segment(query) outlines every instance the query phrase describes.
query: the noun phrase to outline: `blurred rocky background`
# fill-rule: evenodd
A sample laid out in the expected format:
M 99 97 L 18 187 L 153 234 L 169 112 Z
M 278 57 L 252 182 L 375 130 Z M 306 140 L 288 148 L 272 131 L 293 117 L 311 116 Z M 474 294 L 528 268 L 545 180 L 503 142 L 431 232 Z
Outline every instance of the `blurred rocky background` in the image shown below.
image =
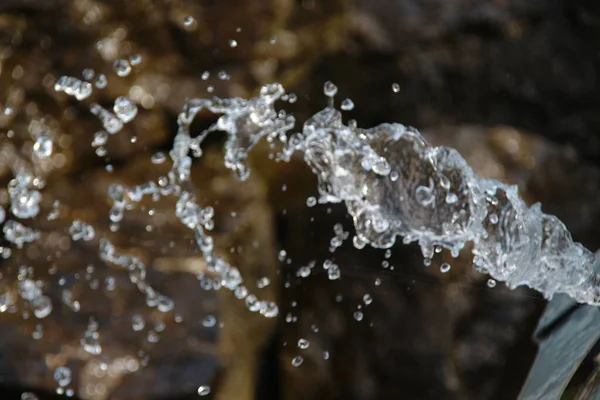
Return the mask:
M 20 398 L 25 390 L 41 398 L 58 398 L 53 371 L 64 364 L 72 371 L 70 387 L 75 398 L 100 400 L 189 399 L 198 397 L 198 386 L 211 387 L 207 398 L 228 400 L 515 399 L 536 352 L 530 336 L 546 301 L 527 289 L 510 290 L 473 271 L 468 253 L 454 259 L 443 251 L 426 267 L 417 248 L 397 243 L 390 253 L 373 249 L 355 250 L 348 239 L 332 255 L 330 248 L 336 223 L 352 236 L 352 224 L 341 205 L 307 207 L 306 197 L 316 195 L 315 177 L 298 159 L 286 165 L 269 160 L 266 146 L 252 153 L 252 179 L 242 184 L 223 168 L 220 138 L 216 136 L 193 172 L 201 202 L 215 205 L 218 253 L 239 267 L 253 291 L 280 304 L 278 320 L 269 320 L 250 312 L 230 293 L 203 289 L 196 276 L 205 267 L 189 232 L 169 218 L 151 219 L 174 204 L 152 203 L 127 214 L 114 244 L 142 257 L 149 267 L 149 281 L 176 302 L 172 310 L 162 313 L 148 307 L 126 273 L 98 261 L 97 242 L 71 243 L 67 230 L 74 218 L 93 223 L 98 233 L 109 232 L 107 188 L 110 183 L 140 183 L 159 177 L 168 167 L 150 163 L 151 154 L 169 149 L 176 130 L 176 119 L 186 97 L 253 96 L 262 83 L 278 81 L 297 96 L 296 103 L 281 105 L 301 121 L 326 105 L 322 82 L 332 79 L 339 87 L 338 101 L 350 97 L 356 106 L 345 114 L 365 127 L 384 122 L 400 122 L 418 127 L 433 144 L 455 146 L 481 175 L 517 184 L 528 202 L 542 202 L 544 211 L 559 216 L 577 239 L 593 251 L 600 246 L 600 126 L 598 83 L 600 52 L 600 3 L 594 1 L 466 0 L 7 0 L 0 1 L 0 136 L 2 148 L 0 175 L 3 188 L 12 177 L 3 163 L 10 157 L 30 157 L 34 136 L 41 127 L 52 132 L 56 154 L 39 171 L 47 180 L 42 214 L 52 213 L 54 200 L 60 200 L 59 218 L 35 222 L 44 235 L 39 245 L 13 250 L 13 257 L 0 263 L 2 292 L 18 292 L 20 267 L 28 265 L 53 303 L 53 312 L 41 320 L 15 306 L 0 313 L 0 374 L 2 399 Z M 100 123 L 87 109 L 92 102 L 110 107 L 115 97 L 127 94 L 140 107 L 137 118 L 107 143 L 105 156 L 90 146 Z M 54 84 L 61 75 L 81 76 L 86 67 L 106 76 L 108 85 L 81 103 L 54 92 Z M 91 317 L 98 323 L 102 353 L 94 356 L 80 347 Z M 112 63 L 140 54 L 143 60 L 127 77 L 117 77 Z M 321 265 L 329 258 L 341 267 L 341 279 L 332 281 Z M 215 118 L 206 114 L 197 125 L 208 124 Z M 8 194 L 1 192 L 0 201 L 5 206 Z

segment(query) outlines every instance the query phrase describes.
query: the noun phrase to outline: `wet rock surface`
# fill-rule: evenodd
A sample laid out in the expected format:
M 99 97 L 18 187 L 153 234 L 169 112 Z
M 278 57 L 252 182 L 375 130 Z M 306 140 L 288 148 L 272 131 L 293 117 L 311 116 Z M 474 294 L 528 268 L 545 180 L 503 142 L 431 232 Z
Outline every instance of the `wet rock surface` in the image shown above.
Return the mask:
M 75 397 L 94 399 L 155 399 L 196 398 L 199 385 L 210 384 L 210 399 L 504 399 L 516 397 L 536 350 L 529 337 L 545 301 L 526 289 L 511 291 L 472 270 L 468 250 L 455 259 L 442 251 L 427 268 L 417 248 L 396 244 L 387 258 L 384 250 L 357 250 L 351 245 L 352 225 L 343 207 L 306 206 L 306 197 L 316 195 L 315 177 L 298 159 L 285 164 L 268 161 L 265 145 L 250 156 L 255 169 L 250 181 L 242 184 L 223 168 L 218 137 L 193 171 L 199 198 L 215 206 L 218 253 L 240 269 L 254 291 L 281 304 L 278 322 L 251 313 L 229 292 L 201 289 L 196 276 L 205 266 L 188 230 L 176 222 L 167 199 L 127 212 L 119 233 L 110 233 L 106 192 L 110 183 L 141 183 L 159 176 L 168 166 L 149 163 L 152 153 L 169 149 L 176 129 L 176 117 L 187 97 L 250 96 L 262 82 L 279 81 L 298 95 L 298 101 L 284 107 L 301 118 L 323 107 L 322 82 L 334 79 L 340 90 L 338 101 L 350 96 L 357 107 L 345 114 L 363 126 L 396 121 L 421 127 L 430 142 L 456 147 L 479 174 L 519 185 L 523 197 L 562 219 L 576 238 L 592 249 L 600 247 L 597 221 L 600 213 L 597 71 L 598 7 L 592 2 L 397 1 L 267 1 L 75 2 L 27 0 L 0 3 L 0 83 L 2 160 L 14 153 L 30 159 L 35 135 L 42 129 L 51 131 L 56 145 L 52 162 L 37 166 L 48 182 L 41 215 L 33 224 L 44 232 L 42 245 L 14 251 L 11 259 L 0 264 L 2 290 L 17 295 L 19 266 L 29 265 L 53 304 L 53 312 L 43 319 L 22 316 L 27 304 L 0 314 L 0 374 L 7 398 L 18 398 L 25 387 L 50 398 L 56 387 L 52 374 L 58 365 L 70 366 Z M 97 259 L 99 235 L 108 234 L 116 246 L 137 254 L 147 263 L 149 284 L 175 301 L 173 309 L 163 313 L 149 306 L 126 272 Z M 101 125 L 88 108 L 95 102 L 110 110 L 116 96 L 129 95 L 138 105 L 138 116 L 105 144 L 106 156 L 90 145 Z M 86 67 L 106 76 L 109 84 L 80 103 L 52 88 L 61 75 L 80 76 Z M 102 358 L 85 351 L 80 346 L 91 317 L 98 322 Z M 96 240 L 71 242 L 67 233 L 75 218 L 94 225 Z M 113 63 L 137 54 L 144 60 L 122 78 L 113 73 Z M 351 236 L 332 254 L 329 249 L 336 222 Z M 332 279 L 322 263 L 331 258 L 341 269 L 341 279 Z M 54 199 L 60 200 L 60 218 L 47 222 Z M 132 330 L 132 316 L 141 315 L 146 324 L 140 331 Z M 0 167 L 3 188 L 11 177 L 9 169 Z M 259 290 L 254 283 L 265 276 L 271 283 Z M 211 124 L 213 117 L 201 116 L 198 126 Z M 300 268 L 316 262 L 306 278 Z M 287 252 L 277 263 L 279 249 Z M 147 231 L 149 223 L 161 228 Z

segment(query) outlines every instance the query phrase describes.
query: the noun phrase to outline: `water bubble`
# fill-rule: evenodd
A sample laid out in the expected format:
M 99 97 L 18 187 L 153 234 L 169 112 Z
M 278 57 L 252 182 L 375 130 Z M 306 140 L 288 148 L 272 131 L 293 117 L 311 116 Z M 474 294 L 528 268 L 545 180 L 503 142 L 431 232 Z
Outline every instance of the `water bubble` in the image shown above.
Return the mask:
M 60 387 L 64 387 L 68 385 L 71 381 L 71 370 L 67 367 L 62 366 L 57 368 L 56 368 L 53 375 L 55 380 Z
M 435 200 L 435 196 L 433 186 L 426 187 L 428 186 L 419 185 L 415 190 L 415 198 L 417 202 L 421 205 L 425 207 L 433 204 Z
M 447 263 L 442 263 L 440 267 L 440 271 L 443 273 L 446 273 L 450 271 L 451 267 L 451 265 Z
M 347 98 L 343 100 L 341 104 L 341 109 L 345 111 L 349 111 L 354 109 L 354 104 L 352 100 L 348 98 Z
M 394 93 L 398 93 L 400 90 L 400 85 L 397 83 L 393 83 L 392 86 L 392 90 Z
M 113 110 L 116 115 L 119 119 L 125 123 L 129 122 L 137 115 L 138 109 L 134 102 L 126 96 L 121 96 L 116 98 L 114 103 Z
M 129 75 L 132 69 L 130 64 L 127 60 L 123 59 L 116 59 L 113 65 L 113 69 L 116 74 L 120 77 L 125 77 Z
M 299 339 L 297 344 L 299 349 L 306 349 L 310 346 L 310 342 L 307 340 L 303 338 L 302 338 L 300 339 Z
M 337 93 L 338 89 L 336 85 L 332 82 L 331 81 L 327 81 L 326 83 L 325 81 L 323 88 L 323 92 L 326 96 L 331 98 L 335 96 Z
M 204 385 L 201 386 L 200 385 L 197 391 L 197 392 L 199 396 L 207 396 L 211 391 L 210 386 Z
M 304 361 L 302 356 L 297 356 L 293 358 L 291 362 L 292 366 L 297 367 L 299 367 L 303 362 Z
M 496 287 L 497 282 L 496 281 L 496 280 L 490 278 L 487 282 L 487 286 L 490 288 L 492 288 Z

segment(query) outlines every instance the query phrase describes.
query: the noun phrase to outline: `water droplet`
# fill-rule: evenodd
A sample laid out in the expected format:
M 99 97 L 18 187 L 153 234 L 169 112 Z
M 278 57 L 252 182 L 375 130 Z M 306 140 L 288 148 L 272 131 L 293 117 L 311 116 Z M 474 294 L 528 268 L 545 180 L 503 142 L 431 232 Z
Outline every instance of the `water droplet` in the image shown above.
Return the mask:
M 392 85 L 392 89 L 394 93 L 398 93 L 400 90 L 400 85 L 397 83 L 393 83 Z
M 440 271 L 443 273 L 446 273 L 450 271 L 451 267 L 451 265 L 447 263 L 442 263 L 440 267 Z
M 52 155 L 53 148 L 53 144 L 52 139 L 49 134 L 43 133 L 39 136 L 38 136 L 33 146 L 33 150 L 36 156 L 40 159 L 46 158 Z
M 299 367 L 303 362 L 304 361 L 302 356 L 297 356 L 293 358 L 291 362 L 292 366 L 297 367 Z
M 214 327 L 216 324 L 216 318 L 212 315 L 208 315 L 203 319 L 202 324 L 203 326 L 207 328 Z
M 365 294 L 363 297 L 363 301 L 365 305 L 370 305 L 372 302 L 372 298 L 370 294 Z
M 496 281 L 496 280 L 490 278 L 487 282 L 487 286 L 490 288 L 492 288 L 496 287 L 497 282 Z
M 497 214 L 493 213 L 489 214 L 489 219 L 490 223 L 495 224 L 499 223 L 498 222 L 498 218 Z
M 269 285 L 270 283 L 270 281 L 268 277 L 263 277 L 257 281 L 257 287 L 261 289 Z
M 38 396 L 31 392 L 23 392 L 21 395 L 21 400 L 39 400 Z
M 121 96 L 116 98 L 114 103 L 113 110 L 115 114 L 119 119 L 125 123 L 129 122 L 137 115 L 138 109 L 134 102 L 131 101 L 127 96 Z
M 144 329 L 145 325 L 145 321 L 143 317 L 141 315 L 137 314 L 132 317 L 132 327 L 134 331 L 140 331 Z
M 457 195 L 453 193 L 449 192 L 448 192 L 446 196 L 445 200 L 447 204 L 454 204 L 458 199 Z
M 337 93 L 338 89 L 336 85 L 330 81 L 326 81 L 328 82 L 325 82 L 323 89 L 324 94 L 328 97 L 333 98 Z
M 114 62 L 113 67 L 113 69 L 118 76 L 121 77 L 125 77 L 129 75 L 132 69 L 131 66 L 127 60 L 123 59 L 118 59 Z
M 135 66 L 139 65 L 142 61 L 142 56 L 139 54 L 134 54 L 136 55 L 131 55 L 129 58 L 130 65 Z
M 84 222 L 79 220 L 75 220 L 70 227 L 69 230 L 71 237 L 74 241 L 80 241 L 78 240 L 88 241 L 92 240 L 95 236 L 95 232 L 94 228 L 90 225 Z
M 95 88 L 101 89 L 106 88 L 107 84 L 107 79 L 105 75 L 103 74 L 99 74 L 96 78 L 94 85 L 97 87 Z
M 360 311 L 355 311 L 353 315 L 354 319 L 359 322 L 362 321 L 364 316 L 362 312 Z
M 42 319 L 48 316 L 52 311 L 52 304 L 50 299 L 46 296 L 41 296 L 34 299 L 31 303 L 33 310 L 34 314 L 38 319 Z
M 54 372 L 54 380 L 56 381 L 59 386 L 64 387 L 68 385 L 71 381 L 71 370 L 67 367 L 62 366 L 57 368 L 56 368 Z
M 87 68 L 83 70 L 82 75 L 83 78 L 89 81 L 89 80 L 93 79 L 95 75 L 95 71 L 93 69 Z
M 160 164 L 164 163 L 167 159 L 167 157 L 165 153 L 163 152 L 157 152 L 153 154 L 151 158 L 151 162 L 154 164 Z
M 197 392 L 199 396 L 207 396 L 211 391 L 210 386 L 204 385 L 203 385 L 198 388 Z
M 340 278 L 341 274 L 340 270 L 338 265 L 334 264 L 331 264 L 328 269 L 327 267 L 328 274 L 328 278 L 331 280 L 336 280 Z
M 307 340 L 302 338 L 300 339 L 299 339 L 297 344 L 300 349 L 306 349 L 310 346 L 310 342 Z
M 341 104 L 341 109 L 345 111 L 349 111 L 354 109 L 354 104 L 352 100 L 348 98 L 347 98 L 343 100 Z
M 190 26 L 194 25 L 195 21 L 194 17 L 190 16 L 186 16 L 183 22 L 185 27 L 192 27 Z
M 313 196 L 311 196 L 307 198 L 306 203 L 308 207 L 314 207 L 316 205 L 317 201 L 315 197 Z
M 99 334 L 97 331 L 97 323 L 92 320 L 89 324 L 87 330 L 85 331 L 80 343 L 84 350 L 88 353 L 93 355 L 97 355 L 101 354 L 102 350 L 99 340 Z
M 229 45 L 232 49 L 233 48 L 237 47 L 238 44 L 236 40 L 232 39 L 230 40 L 229 41 Z

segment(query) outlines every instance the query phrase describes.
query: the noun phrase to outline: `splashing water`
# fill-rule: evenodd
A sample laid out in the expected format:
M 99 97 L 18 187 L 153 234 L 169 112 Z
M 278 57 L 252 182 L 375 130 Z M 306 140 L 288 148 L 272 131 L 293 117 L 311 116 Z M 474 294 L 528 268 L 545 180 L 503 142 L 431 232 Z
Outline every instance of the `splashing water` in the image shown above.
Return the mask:
M 248 100 L 238 98 L 189 101 L 179 119 L 179 132 L 170 155 L 174 164 L 170 179 L 184 187 L 189 181 L 190 149 L 197 156 L 201 155 L 200 144 L 211 131 L 220 130 L 227 134 L 225 165 L 236 173 L 240 179 L 247 179 L 249 172 L 245 162 L 249 150 L 263 137 L 270 143 L 277 139 L 283 144 L 277 158 L 286 161 L 296 152 L 300 152 L 319 180 L 319 203 L 345 203 L 356 227 L 355 246 L 361 249 L 366 244 L 379 248 L 391 248 L 399 235 L 406 244 L 417 241 L 425 259 L 431 259 L 435 246 L 448 249 L 455 255 L 468 243 L 472 243 L 475 268 L 513 287 L 526 285 L 539 291 L 549 299 L 556 293 L 566 293 L 581 303 L 600 304 L 599 278 L 593 270 L 594 254 L 572 239 L 564 224 L 555 217 L 542 213 L 539 203 L 529 208 L 519 196 L 517 187 L 477 176 L 455 149 L 430 146 L 416 129 L 399 124 L 384 124 L 368 129 L 343 125 L 340 111 L 330 106 L 319 112 L 306 121 L 301 132 L 286 136 L 293 126 L 294 119 L 284 113 L 277 113 L 273 104 L 285 93 L 280 84 L 264 85 L 259 96 Z M 221 115 L 219 121 L 193 140 L 189 135 L 189 125 L 202 108 Z M 196 230 L 199 245 L 206 249 L 205 255 L 219 271 L 238 271 L 230 266 L 220 266 L 212 251 L 209 238 L 198 225 L 188 223 L 189 228 Z M 324 84 L 324 94 L 332 99 L 338 89 L 331 81 Z M 181 197 L 193 202 L 193 196 L 184 192 Z M 197 223 L 200 218 L 189 218 Z
M 152 155 L 152 164 L 170 164 L 169 172 L 157 180 L 133 186 L 116 183 L 108 188 L 110 230 L 117 231 L 125 213 L 137 207 L 146 196 L 155 199 L 171 196 L 176 199 L 174 214 L 193 234 L 195 244 L 202 254 L 208 273 L 201 276 L 201 287 L 227 288 L 251 310 L 271 319 L 280 313 L 277 303 L 260 299 L 245 283 L 241 271 L 216 254 L 211 233 L 214 226 L 214 209 L 198 205 L 191 175 L 193 158 L 201 158 L 203 141 L 213 132 L 224 132 L 226 136 L 224 163 L 241 181 L 249 178 L 248 153 L 264 138 L 271 146 L 275 160 L 286 161 L 299 154 L 318 178 L 318 196 L 307 198 L 307 205 L 344 203 L 357 231 L 351 242 L 359 250 L 367 245 L 388 250 L 400 236 L 404 243 L 418 242 L 427 263 L 443 247 L 456 256 L 468 243 L 472 243 L 473 263 L 478 270 L 491 276 L 487 286 L 494 287 L 497 281 L 504 281 L 511 287 L 527 284 L 549 298 L 556 293 L 566 293 L 581 303 L 600 304 L 599 278 L 593 270 L 594 254 L 572 240 L 566 228 L 557 218 L 543 213 L 539 204 L 529 208 L 519 196 L 517 188 L 477 176 L 455 149 L 429 145 L 417 130 L 400 124 L 384 124 L 368 129 L 358 128 L 356 122 L 342 123 L 342 112 L 333 107 L 338 88 L 330 81 L 324 84 L 324 93 L 329 99 L 329 106 L 314 115 L 304 123 L 300 132 L 293 132 L 296 119 L 275 107 L 277 100 L 292 99 L 278 83 L 262 86 L 259 96 L 250 99 L 232 98 L 190 99 L 178 117 L 178 131 L 170 151 Z M 8 185 L 9 206 L 0 209 L 0 215 L 5 239 L 20 248 L 41 238 L 40 232 L 27 226 L 27 221 L 39 215 L 45 181 L 26 168 L 14 168 L 14 177 Z M 101 261 L 126 272 L 129 279 L 146 298 L 146 304 L 161 313 L 173 311 L 174 301 L 153 288 L 146 280 L 147 268 L 141 257 L 126 253 L 96 231 L 91 224 L 76 219 L 67 230 L 72 241 L 97 246 Z M 97 116 L 104 128 L 89 139 L 93 147 L 104 155 L 109 137 L 117 134 L 138 115 L 137 104 L 123 95 L 114 100 L 112 112 L 95 103 L 89 106 L 91 113 Z M 46 318 L 53 310 L 52 300 L 44 294 L 44 282 L 25 275 L 19 279 L 18 295 L 37 319 Z M 103 355 L 97 323 L 91 320 L 86 330 L 78 339 L 85 352 L 91 356 Z M 82 100 L 91 95 L 91 84 L 63 76 L 54 88 Z M 37 135 L 33 150 L 38 160 L 51 158 L 54 150 L 51 134 Z M 191 136 L 191 125 L 201 111 L 218 115 L 216 122 L 197 135 Z M 330 246 L 332 254 L 349 236 L 341 224 L 335 224 Z M 61 365 L 53 373 L 61 389 L 71 383 L 71 370 Z M 322 264 L 329 279 L 335 281 L 342 277 L 342 269 L 330 259 Z M 63 289 L 62 302 L 75 313 L 81 306 L 69 289 Z M 135 314 L 130 321 L 132 331 L 141 332 L 152 323 Z M 127 76 L 132 68 L 127 60 L 117 60 L 114 66 L 118 76 Z M 16 301 L 8 293 L 0 296 L 0 311 L 5 312 Z M 160 341 L 159 326 L 143 332 L 149 343 Z M 295 275 L 308 278 L 317 264 L 312 262 L 299 268 Z M 217 319 L 210 314 L 201 321 L 205 328 L 217 326 Z M 271 284 L 267 277 L 253 284 L 259 290 Z M 357 322 L 368 321 L 362 311 L 354 311 L 353 316 Z M 297 342 L 299 350 L 308 350 L 310 343 L 306 338 Z M 297 368 L 303 363 L 303 356 L 295 356 L 290 363 Z M 342 102 L 341 109 L 348 111 L 355 106 L 350 100 Z M 197 394 L 208 395 L 211 387 L 199 386 Z M 365 308 L 374 300 L 366 293 L 363 298 Z M 443 263 L 440 271 L 447 274 L 452 266 Z M 288 254 L 282 249 L 279 259 L 285 263 Z M 107 282 L 107 290 L 114 290 L 114 283 Z M 2 257 L 10 257 L 10 252 L 3 252 Z

